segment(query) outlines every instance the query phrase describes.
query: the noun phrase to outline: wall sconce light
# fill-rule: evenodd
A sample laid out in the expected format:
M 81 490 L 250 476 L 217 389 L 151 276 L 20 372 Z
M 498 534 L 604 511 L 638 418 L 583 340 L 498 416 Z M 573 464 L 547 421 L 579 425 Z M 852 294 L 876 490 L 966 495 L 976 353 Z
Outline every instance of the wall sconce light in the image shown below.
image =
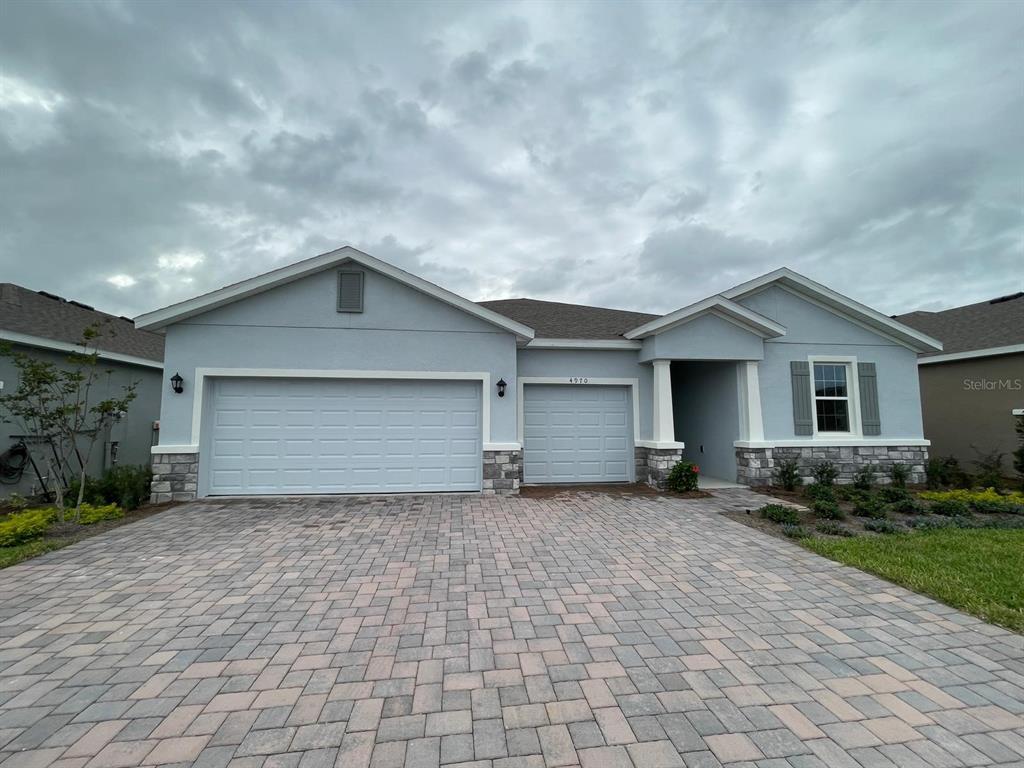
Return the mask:
M 502 377 L 497 383 L 497 392 L 499 397 L 504 397 L 505 395 L 507 384 Z
M 179 394 L 183 392 L 183 379 L 177 372 L 170 380 L 172 389 L 175 393 Z

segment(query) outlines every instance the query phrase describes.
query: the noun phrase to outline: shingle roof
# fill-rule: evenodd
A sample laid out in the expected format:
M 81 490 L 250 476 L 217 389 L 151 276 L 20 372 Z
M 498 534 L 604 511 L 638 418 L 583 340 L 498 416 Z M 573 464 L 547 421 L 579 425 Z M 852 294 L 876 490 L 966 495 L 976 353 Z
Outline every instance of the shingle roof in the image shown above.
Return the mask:
M 582 339 L 622 339 L 622 334 L 660 316 L 652 314 L 522 298 L 476 302 L 482 306 L 533 328 L 537 338 Z
M 945 354 L 1008 346 L 1024 343 L 1024 291 L 1008 296 L 937 312 L 920 311 L 894 316 L 895 320 L 943 341 L 944 350 L 929 354 Z
M 96 341 L 96 347 L 105 351 L 157 361 L 163 361 L 164 337 L 157 333 L 136 329 L 132 320 L 101 312 L 85 305 L 9 283 L 0 283 L 0 330 L 75 344 L 80 342 L 85 328 L 98 322 L 102 323 L 101 335 Z

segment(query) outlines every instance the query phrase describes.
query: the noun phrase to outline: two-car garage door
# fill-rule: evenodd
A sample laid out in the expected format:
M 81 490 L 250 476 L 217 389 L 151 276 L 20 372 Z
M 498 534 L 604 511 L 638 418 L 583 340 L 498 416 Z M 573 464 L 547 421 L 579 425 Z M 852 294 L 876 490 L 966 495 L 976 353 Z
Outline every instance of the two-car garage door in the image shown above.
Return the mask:
M 223 378 L 215 381 L 208 412 L 209 443 L 202 455 L 207 492 L 214 495 L 472 491 L 480 490 L 482 470 L 481 381 L 240 378 Z

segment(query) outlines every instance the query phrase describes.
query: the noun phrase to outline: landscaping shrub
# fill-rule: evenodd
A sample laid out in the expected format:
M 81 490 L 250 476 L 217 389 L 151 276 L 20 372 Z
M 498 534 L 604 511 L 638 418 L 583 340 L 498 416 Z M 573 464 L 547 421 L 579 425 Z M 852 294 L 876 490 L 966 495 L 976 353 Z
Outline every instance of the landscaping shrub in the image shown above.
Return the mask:
M 793 459 L 788 459 L 781 462 L 776 469 L 775 476 L 777 484 L 787 491 L 794 491 L 798 485 L 801 485 L 803 481 L 799 471 L 799 463 Z
M 964 502 L 957 499 L 944 499 L 933 502 L 931 506 L 931 511 L 935 514 L 950 517 L 956 517 L 961 516 L 965 517 L 970 515 L 970 507 Z
M 680 461 L 675 464 L 670 473 L 667 479 L 667 486 L 671 491 L 681 492 L 694 491 L 698 489 L 699 466 L 687 461 Z
M 787 538 L 804 538 L 808 536 L 808 531 L 802 526 L 798 524 L 784 524 L 781 529 L 781 531 Z
M 978 469 L 974 479 L 976 484 L 985 488 L 993 488 L 998 491 L 1004 487 L 1003 474 L 1003 461 L 1005 454 L 997 450 L 986 452 L 977 451 L 979 458 L 972 462 Z
M 891 481 L 893 487 L 900 488 L 905 488 L 907 480 L 909 476 L 909 470 L 906 464 L 896 463 L 891 466 L 889 473 Z
M 149 500 L 152 475 L 150 467 L 142 465 L 124 465 L 114 467 L 106 471 L 100 478 L 87 478 L 83 502 L 96 505 L 115 504 L 127 510 L 134 510 Z M 78 494 L 78 481 L 72 483 L 65 497 L 66 503 L 74 504 Z
M 1017 492 L 1011 493 L 999 493 L 993 488 L 986 488 L 982 490 L 972 490 L 926 491 L 921 493 L 921 498 L 931 501 L 937 501 L 954 500 L 962 502 L 977 511 L 1018 513 L 1024 506 L 1024 493 Z
M 933 489 L 947 487 L 968 488 L 971 484 L 967 473 L 963 471 L 955 457 L 948 456 L 946 457 L 934 457 L 929 459 L 926 465 L 926 481 L 928 488 Z
M 818 483 L 814 483 L 806 487 L 804 492 L 807 497 L 813 500 L 822 500 L 835 502 L 836 497 L 836 491 L 834 487 L 830 485 L 823 485 Z
M 843 519 L 845 515 L 836 502 L 823 499 L 819 499 L 813 503 L 812 508 L 815 515 L 822 518 L 830 520 L 838 520 Z
M 854 514 L 858 516 L 878 519 L 885 517 L 884 506 L 879 498 L 870 494 L 865 494 L 854 502 Z
M 872 519 L 864 522 L 864 528 L 869 531 L 886 534 L 894 534 L 901 531 L 902 527 L 890 520 L 886 519 Z
M 921 514 L 928 511 L 927 505 L 910 495 L 907 495 L 887 504 L 887 508 L 892 511 L 903 514 Z
M 881 487 L 877 492 L 882 501 L 886 503 L 890 503 L 901 502 L 907 499 L 913 498 L 912 494 L 904 488 L 897 486 L 891 485 Z
M 858 469 L 854 475 L 852 484 L 854 488 L 864 491 L 870 491 L 874 483 L 875 473 L 873 469 L 866 465 Z
M 815 482 L 820 485 L 827 486 L 833 485 L 838 475 L 838 471 L 834 463 L 827 461 L 823 461 L 814 466 L 813 473 L 815 478 Z
M 52 508 L 36 508 L 8 515 L 5 519 L 0 520 L 0 547 L 11 547 L 43 536 L 54 517 L 55 513 Z
M 799 517 L 795 509 L 777 504 L 769 504 L 760 508 L 758 512 L 761 517 L 780 524 L 792 524 L 794 525 L 799 523 Z
M 105 520 L 118 519 L 124 516 L 124 509 L 113 503 L 105 505 L 96 505 L 83 503 L 80 509 L 79 523 L 83 525 L 91 525 Z
M 826 520 L 818 523 L 815 529 L 819 532 L 828 535 L 846 537 L 852 537 L 857 534 L 848 528 L 833 520 Z

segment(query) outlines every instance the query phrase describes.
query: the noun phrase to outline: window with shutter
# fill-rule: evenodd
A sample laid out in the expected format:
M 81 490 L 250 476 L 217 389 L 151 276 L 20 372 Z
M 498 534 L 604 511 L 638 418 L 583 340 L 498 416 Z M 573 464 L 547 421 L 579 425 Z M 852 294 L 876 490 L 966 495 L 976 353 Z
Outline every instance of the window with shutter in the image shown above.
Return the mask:
M 359 313 L 363 312 L 363 273 L 359 271 L 339 271 L 338 276 L 338 293 L 337 312 Z

